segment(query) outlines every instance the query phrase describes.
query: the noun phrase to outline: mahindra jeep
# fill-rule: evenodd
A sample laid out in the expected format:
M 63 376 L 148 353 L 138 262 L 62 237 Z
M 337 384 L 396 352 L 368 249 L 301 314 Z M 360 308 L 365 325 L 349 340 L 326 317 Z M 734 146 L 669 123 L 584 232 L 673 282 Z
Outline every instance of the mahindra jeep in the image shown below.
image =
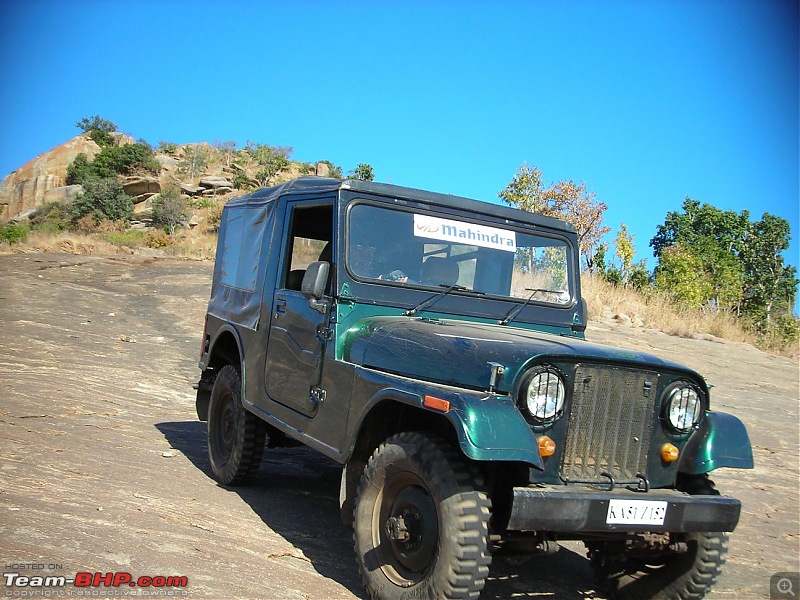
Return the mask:
M 711 410 L 709 388 L 702 377 L 689 368 L 650 355 L 585 342 L 587 311 L 581 296 L 578 243 L 575 229 L 562 221 L 493 204 L 384 184 L 310 177 L 259 190 L 229 202 L 223 209 L 197 385 L 197 414 L 207 425 L 208 452 L 214 476 L 223 485 L 245 485 L 257 473 L 265 448 L 303 443 L 343 465 L 340 496 L 341 517 L 354 528 L 354 546 L 361 577 L 370 598 L 477 598 L 483 588 L 493 555 L 517 560 L 533 553 L 555 553 L 561 540 L 584 541 L 592 567 L 609 595 L 626 598 L 701 598 L 715 582 L 725 558 L 729 536 L 740 516 L 740 501 L 719 494 L 707 473 L 720 467 L 753 468 L 747 429 L 735 416 Z

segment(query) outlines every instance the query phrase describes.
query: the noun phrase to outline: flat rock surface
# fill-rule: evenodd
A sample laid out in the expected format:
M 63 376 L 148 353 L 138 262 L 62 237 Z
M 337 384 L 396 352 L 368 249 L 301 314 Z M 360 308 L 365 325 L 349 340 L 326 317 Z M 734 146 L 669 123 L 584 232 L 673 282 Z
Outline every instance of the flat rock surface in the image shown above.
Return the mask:
M 205 425 L 196 420 L 192 384 L 198 379 L 197 360 L 213 264 L 157 258 L 28 254 L 0 256 L 0 554 L 6 572 L 45 576 L 119 572 L 140 576 L 187 576 L 189 598 L 364 598 L 354 558 L 351 533 L 338 516 L 339 466 L 307 449 L 268 450 L 254 486 L 229 490 L 213 482 L 206 454 Z M 768 598 L 772 573 L 800 570 L 798 475 L 798 361 L 772 356 L 742 344 L 683 339 L 602 322 L 592 322 L 586 336 L 593 341 L 644 351 L 692 366 L 713 384 L 712 408 L 736 414 L 748 425 L 757 467 L 751 471 L 724 469 L 712 474 L 721 491 L 744 501 L 742 520 L 731 537 L 728 563 L 710 598 Z M 496 560 L 481 598 L 601 598 L 580 544 L 568 543 L 556 555 L 536 557 L 517 568 Z M 145 595 L 146 588 L 121 588 L 122 593 Z M 23 568 L 30 564 L 44 566 L 40 571 Z

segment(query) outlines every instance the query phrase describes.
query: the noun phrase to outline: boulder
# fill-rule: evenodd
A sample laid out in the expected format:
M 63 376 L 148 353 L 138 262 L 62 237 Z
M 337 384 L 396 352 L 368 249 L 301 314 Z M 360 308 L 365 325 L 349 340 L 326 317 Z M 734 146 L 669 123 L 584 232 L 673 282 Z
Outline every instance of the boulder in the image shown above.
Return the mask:
M 182 192 L 190 196 L 198 195 L 203 192 L 204 188 L 188 183 L 181 183 L 180 188 Z
M 126 194 L 136 197 L 145 194 L 151 194 L 160 193 L 161 189 L 160 182 L 156 177 L 146 176 L 133 176 L 131 177 L 126 177 L 123 183 L 123 189 Z
M 203 190 L 202 195 L 205 197 L 221 196 L 233 192 L 234 188 L 227 186 L 219 186 L 221 187 L 210 188 Z
M 225 177 L 221 176 L 207 176 L 200 179 L 199 184 L 201 187 L 209 189 L 222 188 L 232 188 L 233 185 L 232 182 Z
M 159 197 L 159 194 L 152 194 L 140 200 L 137 197 L 134 201 L 134 215 L 140 216 L 144 213 L 149 213 L 152 209 L 152 205 L 153 199 Z
M 44 203 L 47 204 L 55 202 L 62 204 L 70 204 L 77 196 L 77 195 L 83 192 L 83 187 L 80 185 L 71 185 L 67 186 L 61 186 L 49 189 L 44 193 Z
M 153 193 L 145 193 L 134 197 L 133 201 L 135 205 L 140 204 L 147 201 L 152 199 L 154 197 L 160 195 Z
M 36 213 L 38 209 L 30 209 L 16 215 L 10 219 L 10 222 L 15 223 L 24 223 L 29 221 Z
M 160 164 L 163 169 L 168 170 L 172 170 L 177 168 L 179 162 L 176 158 L 162 154 L 158 154 L 153 158 Z
M 330 170 L 329 166 L 325 163 L 319 162 L 316 166 L 316 175 L 323 177 L 330 177 Z

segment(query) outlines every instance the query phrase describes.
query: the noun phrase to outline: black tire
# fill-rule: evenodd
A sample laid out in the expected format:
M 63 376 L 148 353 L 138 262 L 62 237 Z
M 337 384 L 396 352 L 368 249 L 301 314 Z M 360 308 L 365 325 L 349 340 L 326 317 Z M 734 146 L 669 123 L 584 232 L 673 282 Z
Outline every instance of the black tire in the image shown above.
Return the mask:
M 645 598 L 661 599 L 700 600 L 714 585 L 724 563 L 728 547 L 728 535 L 721 531 L 684 534 L 688 549 L 685 553 L 678 553 L 651 559 L 633 557 L 619 551 L 619 547 L 600 543 L 587 543 L 591 565 L 600 583 L 611 598 L 630 600 Z M 693 495 L 719 495 L 712 481 L 705 475 L 679 476 L 677 488 Z
M 367 592 L 372 600 L 394 598 L 477 598 L 485 583 L 491 559 L 487 548 L 491 501 L 480 488 L 481 478 L 445 441 L 426 433 L 404 432 L 391 437 L 375 450 L 362 475 L 354 511 L 354 543 L 360 573 Z
M 222 485 L 241 485 L 249 482 L 259 469 L 265 446 L 266 424 L 254 415 L 244 409 L 241 402 L 241 378 L 237 368 L 227 364 L 218 373 L 211 392 L 208 416 L 208 445 L 210 464 L 215 477 Z

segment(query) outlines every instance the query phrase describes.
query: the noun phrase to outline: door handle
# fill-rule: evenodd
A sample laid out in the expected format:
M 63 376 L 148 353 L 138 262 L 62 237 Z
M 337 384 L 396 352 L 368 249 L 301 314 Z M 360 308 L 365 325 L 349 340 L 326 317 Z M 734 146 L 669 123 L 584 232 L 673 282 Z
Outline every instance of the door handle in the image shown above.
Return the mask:
M 286 311 L 287 302 L 286 299 L 280 298 L 279 297 L 276 301 L 276 317 L 280 314 L 284 314 Z

